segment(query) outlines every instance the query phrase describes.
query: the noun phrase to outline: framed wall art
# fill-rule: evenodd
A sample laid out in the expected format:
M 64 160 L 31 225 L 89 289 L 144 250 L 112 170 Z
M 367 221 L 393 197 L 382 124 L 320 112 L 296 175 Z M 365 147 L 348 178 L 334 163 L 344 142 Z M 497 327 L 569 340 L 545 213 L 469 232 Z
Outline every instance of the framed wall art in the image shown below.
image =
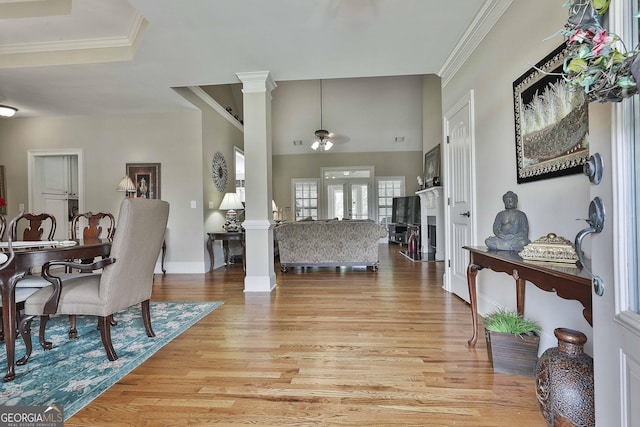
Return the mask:
M 160 163 L 126 163 L 126 173 L 132 180 L 136 186 L 136 190 L 135 197 L 139 198 L 160 199 L 161 195 L 160 167 Z
M 440 178 L 440 143 L 438 145 L 425 154 L 424 173 L 424 184 L 425 188 L 428 188 L 441 185 Z
M 0 214 L 6 215 L 7 213 L 7 208 L 6 203 L 7 199 L 5 179 L 4 166 L 0 164 L 0 197 L 4 202 L 5 203 L 0 203 Z
M 568 91 L 561 73 L 566 50 L 566 44 L 562 44 L 513 83 L 517 176 L 517 183 L 522 183 L 572 174 L 580 173 L 589 156 L 588 141 L 588 105 L 582 92 Z

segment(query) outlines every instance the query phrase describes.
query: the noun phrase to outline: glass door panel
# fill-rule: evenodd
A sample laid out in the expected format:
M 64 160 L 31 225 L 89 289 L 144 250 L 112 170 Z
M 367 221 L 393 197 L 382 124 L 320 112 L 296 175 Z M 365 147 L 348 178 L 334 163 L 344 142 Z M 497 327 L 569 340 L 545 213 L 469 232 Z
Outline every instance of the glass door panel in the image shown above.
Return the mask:
M 327 218 L 334 218 L 343 219 L 345 210 L 345 189 L 347 186 L 347 182 L 332 182 L 326 186 L 327 190 L 326 192 L 328 204 L 327 209 L 328 214 Z
M 368 181 L 346 180 L 339 181 L 333 180 L 325 186 L 327 197 L 327 218 L 350 219 L 369 219 L 369 185 Z
M 351 192 L 350 208 L 349 213 L 351 219 L 369 219 L 369 211 L 368 209 L 369 205 L 368 182 L 364 182 L 360 183 L 356 182 L 350 182 Z

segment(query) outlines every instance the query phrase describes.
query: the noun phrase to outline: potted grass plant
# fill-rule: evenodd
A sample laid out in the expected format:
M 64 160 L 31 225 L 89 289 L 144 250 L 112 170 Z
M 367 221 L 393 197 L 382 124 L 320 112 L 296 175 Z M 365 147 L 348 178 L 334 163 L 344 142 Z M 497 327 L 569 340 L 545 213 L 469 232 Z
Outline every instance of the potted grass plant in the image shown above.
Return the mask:
M 521 315 L 514 311 L 499 310 L 489 314 L 484 318 L 485 336 L 487 347 L 488 357 L 495 372 L 523 376 L 534 377 L 538 355 L 540 325 L 536 322 Z

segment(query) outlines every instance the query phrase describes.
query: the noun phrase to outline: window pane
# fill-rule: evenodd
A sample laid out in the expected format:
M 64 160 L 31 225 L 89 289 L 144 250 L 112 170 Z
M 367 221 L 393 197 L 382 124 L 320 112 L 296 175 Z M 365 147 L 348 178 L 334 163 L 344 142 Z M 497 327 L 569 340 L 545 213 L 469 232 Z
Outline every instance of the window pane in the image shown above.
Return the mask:
M 314 179 L 313 181 L 309 181 L 295 182 L 294 186 L 295 200 L 295 204 L 296 208 L 294 214 L 294 220 L 298 220 L 310 217 L 317 220 L 317 207 L 318 203 L 317 196 L 317 183 Z
M 403 184 L 404 182 L 402 178 L 388 178 L 380 177 L 377 184 L 378 191 L 377 195 L 378 205 L 378 221 L 382 224 L 386 224 L 391 222 L 392 212 L 393 197 L 398 197 L 403 195 Z

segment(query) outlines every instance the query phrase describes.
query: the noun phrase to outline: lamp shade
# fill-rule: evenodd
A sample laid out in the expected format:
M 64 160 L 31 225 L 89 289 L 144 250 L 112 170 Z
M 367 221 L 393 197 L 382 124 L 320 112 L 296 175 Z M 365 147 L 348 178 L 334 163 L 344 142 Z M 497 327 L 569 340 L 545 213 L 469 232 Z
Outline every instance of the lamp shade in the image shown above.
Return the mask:
M 122 192 L 134 192 L 136 191 L 136 187 L 130 177 L 126 176 L 124 177 L 123 177 L 118 185 L 117 191 Z
M 17 113 L 18 109 L 14 107 L 4 105 L 0 105 L 0 117 L 5 117 L 7 118 L 12 117 Z
M 226 193 L 219 207 L 220 210 L 230 210 L 245 209 L 237 193 Z

